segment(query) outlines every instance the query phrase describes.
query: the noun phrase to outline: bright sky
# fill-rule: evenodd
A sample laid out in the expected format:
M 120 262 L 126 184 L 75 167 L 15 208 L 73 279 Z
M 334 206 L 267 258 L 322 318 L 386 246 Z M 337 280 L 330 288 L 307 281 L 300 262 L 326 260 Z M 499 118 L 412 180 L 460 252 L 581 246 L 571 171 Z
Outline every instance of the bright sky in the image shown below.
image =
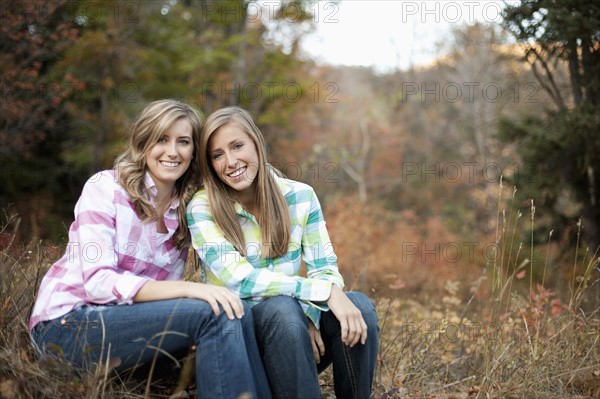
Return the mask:
M 315 33 L 303 39 L 303 48 L 311 57 L 322 63 L 345 65 L 374 66 L 377 70 L 386 71 L 397 68 L 404 69 L 411 65 L 418 65 L 432 61 L 439 52 L 436 45 L 448 36 L 451 29 L 464 23 L 485 22 L 500 22 L 503 2 L 498 0 L 478 1 L 465 1 L 433 0 L 423 1 L 387 0 L 343 0 L 339 2 L 319 1 L 312 8 L 317 29 Z

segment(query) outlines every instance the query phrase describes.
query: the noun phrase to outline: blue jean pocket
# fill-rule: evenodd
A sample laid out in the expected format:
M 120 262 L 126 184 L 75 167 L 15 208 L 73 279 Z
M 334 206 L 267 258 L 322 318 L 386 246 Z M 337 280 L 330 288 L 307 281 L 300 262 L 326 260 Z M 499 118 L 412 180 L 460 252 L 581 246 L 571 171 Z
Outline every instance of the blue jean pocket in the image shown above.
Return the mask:
M 97 346 L 101 342 L 102 336 L 98 321 L 89 319 L 85 313 L 85 307 L 73 310 L 67 314 L 51 320 L 38 323 L 31 332 L 32 343 L 39 357 L 43 353 L 50 353 L 60 357 L 77 358 L 85 348 Z
M 61 340 L 62 332 L 58 325 L 60 318 L 52 320 L 46 321 L 38 323 L 31 332 L 31 338 L 33 346 L 37 356 L 39 358 L 45 353 L 51 352 L 52 353 L 60 356 L 65 355 L 61 345 Z

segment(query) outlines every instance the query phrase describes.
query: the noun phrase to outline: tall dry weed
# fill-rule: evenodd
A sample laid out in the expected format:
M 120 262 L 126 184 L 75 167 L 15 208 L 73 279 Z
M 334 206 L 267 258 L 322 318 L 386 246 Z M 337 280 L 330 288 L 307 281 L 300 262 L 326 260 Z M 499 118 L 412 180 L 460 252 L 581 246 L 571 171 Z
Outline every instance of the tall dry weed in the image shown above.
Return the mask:
M 528 218 L 523 218 L 523 211 L 514 209 L 515 189 L 508 201 L 503 195 L 503 186 L 499 184 L 497 224 L 494 254 L 480 274 L 465 281 L 446 280 L 443 299 L 428 302 L 399 299 L 381 299 L 378 304 L 382 335 L 376 383 L 376 397 L 383 398 L 600 398 L 600 319 L 598 315 L 596 292 L 598 281 L 595 267 L 598 263 L 598 252 L 585 248 L 581 254 L 579 226 L 569 289 L 555 290 L 546 286 L 547 281 L 558 276 L 549 273 L 549 264 L 552 260 L 552 231 L 542 254 L 534 245 L 536 208 L 531 200 Z M 477 295 L 483 285 L 488 285 L 490 295 Z M 518 239 L 525 229 L 529 232 L 528 243 Z M 462 285 L 473 294 L 466 297 L 460 295 Z

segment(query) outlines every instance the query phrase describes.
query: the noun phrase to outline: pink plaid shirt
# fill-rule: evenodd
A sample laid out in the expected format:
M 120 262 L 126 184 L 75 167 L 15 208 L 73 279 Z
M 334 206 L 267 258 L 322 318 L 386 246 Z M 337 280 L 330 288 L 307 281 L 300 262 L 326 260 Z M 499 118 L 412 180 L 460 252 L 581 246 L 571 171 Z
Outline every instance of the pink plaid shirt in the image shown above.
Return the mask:
M 38 322 L 54 319 L 66 314 L 75 308 L 88 304 L 131 304 L 135 295 L 145 282 L 151 280 L 179 280 L 183 275 L 187 249 L 178 250 L 171 239 L 178 226 L 177 214 L 178 200 L 174 200 L 165 214 L 164 220 L 168 233 L 162 234 L 156 231 L 156 222 L 141 223 L 127 192 L 116 180 L 113 169 L 95 174 L 87 181 L 75 208 L 75 219 L 69 230 L 69 241 L 65 255 L 50 268 L 41 283 L 29 324 L 30 331 Z M 146 172 L 145 181 L 152 201 L 156 194 L 156 187 L 150 175 Z

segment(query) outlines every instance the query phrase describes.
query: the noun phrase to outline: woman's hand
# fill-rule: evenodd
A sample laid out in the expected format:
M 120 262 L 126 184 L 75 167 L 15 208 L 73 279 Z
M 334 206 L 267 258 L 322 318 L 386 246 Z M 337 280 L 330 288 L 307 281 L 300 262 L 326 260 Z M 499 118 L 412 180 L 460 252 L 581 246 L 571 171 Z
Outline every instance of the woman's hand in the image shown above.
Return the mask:
M 242 318 L 244 314 L 242 302 L 239 296 L 225 287 L 186 281 L 147 281 L 140 289 L 134 297 L 134 302 L 141 302 L 181 298 L 193 298 L 205 301 L 210 305 L 217 317 L 220 313 L 219 304 L 223 308 L 229 319 Z
M 226 287 L 190 282 L 192 285 L 189 289 L 189 298 L 194 298 L 206 301 L 211 307 L 217 316 L 220 314 L 219 303 L 230 320 L 235 318 L 233 317 L 241 318 L 244 314 L 242 302 L 239 296 L 227 288 Z
M 308 323 L 310 328 L 308 330 L 312 345 L 313 353 L 314 358 L 317 364 L 319 364 L 321 358 L 325 353 L 325 349 L 320 332 L 314 325 L 310 319 Z
M 330 309 L 339 321 L 341 328 L 341 337 L 343 342 L 348 346 L 352 347 L 358 343 L 365 344 L 367 337 L 367 326 L 359 309 L 355 306 L 341 289 L 337 285 L 333 284 L 330 296 L 327 302 Z

